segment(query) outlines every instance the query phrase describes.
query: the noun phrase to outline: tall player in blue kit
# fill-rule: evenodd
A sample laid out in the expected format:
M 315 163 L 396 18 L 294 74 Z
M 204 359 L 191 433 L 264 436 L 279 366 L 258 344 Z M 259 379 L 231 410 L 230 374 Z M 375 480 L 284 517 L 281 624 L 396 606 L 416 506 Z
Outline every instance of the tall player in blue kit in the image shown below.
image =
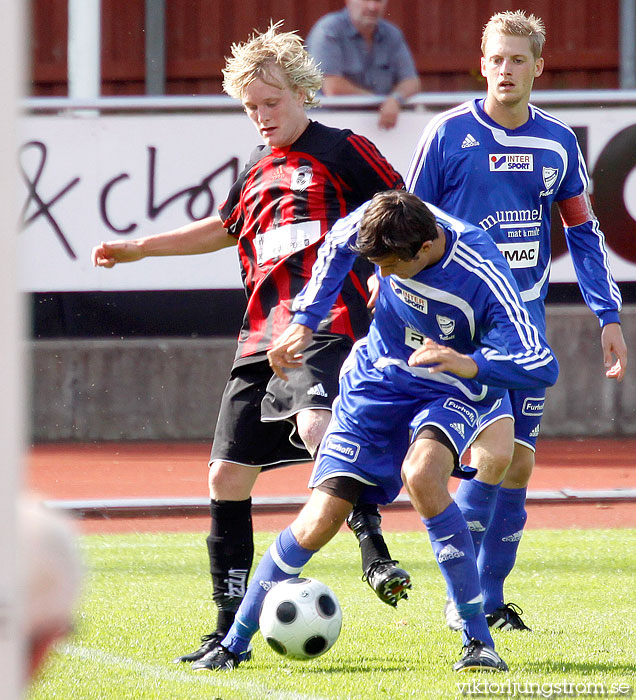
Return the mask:
M 528 103 L 535 78 L 541 75 L 545 63 L 541 55 L 545 37 L 543 21 L 520 11 L 496 13 L 486 25 L 482 37 L 481 72 L 488 84 L 486 98 L 472 100 L 433 118 L 424 130 L 408 171 L 407 188 L 423 199 L 484 229 L 493 239 L 508 262 L 535 325 L 545 331 L 544 301 L 547 294 L 551 259 L 550 228 L 552 203 L 557 203 L 584 301 L 599 319 L 606 376 L 621 381 L 626 370 L 627 352 L 619 320 L 622 297 L 609 269 L 603 234 L 592 210 L 588 194 L 588 175 L 574 132 L 560 120 Z M 511 456 L 503 423 L 495 423 L 481 434 L 472 448 L 472 464 L 479 470 L 476 479 L 461 484 L 455 499 L 470 525 L 475 545 L 489 625 L 502 629 L 527 629 L 516 606 L 504 603 L 504 580 L 513 568 L 526 519 L 526 490 L 534 465 L 534 456 L 546 392 L 536 388 L 510 391 L 515 422 L 514 451 Z M 461 620 L 449 598 L 445 613 L 450 629 L 461 629 Z
M 231 629 L 209 666 L 231 671 L 249 656 L 249 641 L 258 628 L 259 611 L 266 592 L 276 582 L 298 576 L 313 554 L 333 537 L 357 502 L 388 504 L 397 496 L 403 483 L 428 530 L 436 560 L 464 620 L 463 657 L 452 667 L 457 671 L 480 669 L 504 672 L 508 667 L 496 652 L 484 614 L 474 550 L 467 523 L 447 491 L 450 474 L 459 475 L 459 458 L 483 428 L 495 422 L 512 423 L 507 388 L 543 389 L 557 381 L 558 365 L 541 332 L 532 324 L 507 264 L 489 237 L 479 229 L 428 206 L 414 195 L 397 189 L 379 194 L 332 227 L 319 251 L 309 282 L 295 300 L 293 321 L 267 354 L 273 370 L 283 380 L 302 368 L 304 351 L 338 294 L 358 254 L 375 264 L 380 283 L 375 315 L 367 337 L 357 342 L 341 371 L 339 394 L 310 479 L 311 497 L 293 523 L 281 533 L 260 561 Z

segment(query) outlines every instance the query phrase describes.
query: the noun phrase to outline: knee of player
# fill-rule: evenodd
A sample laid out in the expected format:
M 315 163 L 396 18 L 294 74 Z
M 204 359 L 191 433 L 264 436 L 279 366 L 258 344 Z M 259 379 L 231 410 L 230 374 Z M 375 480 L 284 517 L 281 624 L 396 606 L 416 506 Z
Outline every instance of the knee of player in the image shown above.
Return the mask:
M 316 454 L 329 423 L 331 416 L 331 412 L 327 410 L 317 410 L 311 409 L 302 411 L 297 415 L 296 419 L 298 435 L 305 445 L 307 449 L 312 456 Z
M 407 491 L 413 486 L 417 472 L 417 466 L 407 457 L 404 461 L 402 465 L 401 471 L 401 475 L 403 483 Z
M 298 543 L 305 548 L 312 551 L 317 551 L 332 539 L 343 523 L 351 508 L 344 499 L 333 497 L 329 494 L 313 489 L 310 498 L 291 525 L 291 529 Z
M 402 465 L 401 474 L 403 483 L 408 493 L 412 495 L 419 495 L 420 499 L 427 495 L 431 495 L 438 490 L 437 487 L 443 482 L 435 478 L 436 475 L 426 468 L 419 459 L 410 458 L 407 456 Z
M 490 444 L 488 449 L 473 450 L 471 462 L 471 466 L 477 468 L 481 476 L 491 476 L 496 479 L 498 477 L 502 479 L 509 469 L 513 459 L 513 444 Z
M 209 466 L 208 477 L 208 486 L 211 494 L 215 491 L 221 481 L 221 477 L 218 462 L 214 462 Z
M 235 464 L 221 461 L 213 461 L 209 468 L 208 482 L 210 497 L 217 500 L 243 500 L 249 497 L 254 481 L 261 469 L 255 468 L 250 468 Z
M 504 487 L 509 488 L 524 488 L 529 482 L 534 466 L 535 461 L 534 456 L 534 452 L 526 449 L 519 455 L 517 450 L 506 473 L 504 483 Z

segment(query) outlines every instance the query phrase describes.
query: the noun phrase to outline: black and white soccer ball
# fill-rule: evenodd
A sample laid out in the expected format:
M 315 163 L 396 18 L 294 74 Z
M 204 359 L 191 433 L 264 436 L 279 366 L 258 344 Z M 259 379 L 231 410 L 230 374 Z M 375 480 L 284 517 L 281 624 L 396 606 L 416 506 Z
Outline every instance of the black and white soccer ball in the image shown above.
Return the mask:
M 262 606 L 259 621 L 260 630 L 268 644 L 276 653 L 289 658 L 303 660 L 315 658 L 323 654 L 331 648 L 339 637 L 342 621 L 342 611 L 336 596 L 328 586 L 318 580 L 307 578 L 295 578 L 278 583 L 267 593 Z

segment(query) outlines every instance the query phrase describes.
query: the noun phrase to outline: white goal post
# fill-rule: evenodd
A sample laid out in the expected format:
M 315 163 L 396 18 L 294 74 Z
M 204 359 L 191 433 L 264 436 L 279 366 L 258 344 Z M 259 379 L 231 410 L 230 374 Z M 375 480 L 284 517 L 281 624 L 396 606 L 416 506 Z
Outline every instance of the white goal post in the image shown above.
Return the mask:
M 18 209 L 16 201 L 16 133 L 18 94 L 22 86 L 23 72 L 23 21 L 21 0 L 0 0 L 0 65 L 2 69 L 1 93 L 4 107 L 0 110 L 0 227 L 3 254 L 0 258 L 0 291 L 2 327 L 0 334 L 0 385 L 2 389 L 0 420 L 2 459 L 0 470 L 0 551 L 3 555 L 0 570 L 0 700 L 13 700 L 22 696 L 22 680 L 24 667 L 20 591 L 17 578 L 18 562 L 16 548 L 16 502 L 18 492 L 22 485 L 25 384 L 20 359 L 24 352 L 22 329 L 24 325 L 17 284 L 17 225 Z

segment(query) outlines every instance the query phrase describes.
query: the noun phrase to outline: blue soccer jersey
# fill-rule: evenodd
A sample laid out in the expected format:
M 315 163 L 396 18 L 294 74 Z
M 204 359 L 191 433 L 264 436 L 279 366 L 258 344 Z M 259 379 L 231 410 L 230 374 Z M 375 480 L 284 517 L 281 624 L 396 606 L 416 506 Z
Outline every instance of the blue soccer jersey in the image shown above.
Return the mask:
M 412 160 L 407 178 L 407 189 L 452 214 L 479 226 L 491 236 L 510 265 L 524 301 L 539 301 L 531 310 L 539 324 L 544 312 L 542 303 L 547 293 L 551 259 L 550 226 L 552 204 L 580 195 L 588 189 L 588 175 L 575 135 L 569 127 L 544 111 L 530 105 L 528 122 L 515 130 L 505 129 L 493 121 L 483 110 L 483 98 L 463 104 L 433 118 L 424 131 Z M 603 235 L 595 219 L 564 230 L 584 300 L 603 324 L 617 321 L 621 305 L 620 292 L 610 273 Z
M 422 382 L 428 386 L 444 386 L 471 401 L 500 396 L 509 388 L 535 388 L 549 386 L 555 382 L 558 372 L 557 362 L 542 333 L 531 321 L 508 266 L 488 235 L 466 222 L 450 217 L 435 207 L 431 208 L 446 237 L 446 250 L 441 260 L 406 280 L 393 275 L 380 279 L 380 290 L 367 341 L 368 356 L 376 368 L 391 368 L 410 375 L 411 381 Z M 352 248 L 366 204 L 339 221 L 328 234 L 319 252 L 310 281 L 294 301 L 294 321 L 315 329 L 332 304 L 356 256 Z M 478 375 L 472 380 L 445 373 L 430 374 L 425 367 L 408 367 L 408 357 L 423 344 L 426 337 L 471 356 L 478 366 Z

